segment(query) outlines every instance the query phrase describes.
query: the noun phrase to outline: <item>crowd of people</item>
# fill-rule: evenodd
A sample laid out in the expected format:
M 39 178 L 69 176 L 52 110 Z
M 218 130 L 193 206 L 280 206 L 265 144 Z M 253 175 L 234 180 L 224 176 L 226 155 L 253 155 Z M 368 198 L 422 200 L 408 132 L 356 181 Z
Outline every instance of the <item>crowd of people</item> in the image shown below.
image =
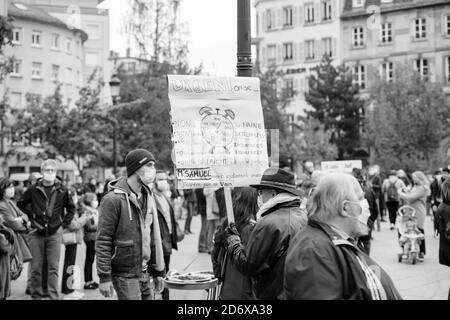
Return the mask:
M 259 299 L 402 299 L 389 276 L 370 256 L 371 242 L 375 231 L 380 231 L 380 221 L 388 221 L 404 255 L 410 248 L 408 233 L 422 235 L 418 257 L 421 262 L 426 258 L 424 218 L 428 215 L 434 220 L 435 235 L 440 237 L 439 262 L 450 267 L 450 181 L 448 168 L 438 170 L 431 176 L 417 170 L 410 175 L 401 170 L 392 170 L 384 175 L 376 164 L 364 170 L 354 168 L 351 174 L 322 172 L 311 162 L 305 162 L 303 175 L 297 176 L 289 170 L 271 167 L 265 171 L 259 184 L 231 190 L 235 223 L 228 223 L 223 188 L 176 190 L 173 175 L 157 168 L 157 162 L 152 153 L 142 148 L 129 152 L 125 160 L 127 176 L 107 178 L 103 184 L 90 177 L 85 185 L 79 176 L 73 185 L 67 187 L 57 175 L 57 163 L 51 159 L 42 162 L 40 173 L 32 173 L 26 186 L 17 192 L 17 186 L 7 178 L 0 179 L 0 299 L 9 298 L 12 282 L 19 277 L 25 263 L 29 263 L 26 293 L 35 301 L 47 297 L 53 300 L 63 299 L 82 299 L 83 293 L 74 289 L 73 278 L 77 252 L 85 243 L 84 290 L 98 290 L 105 297 L 117 296 L 119 300 L 152 300 L 159 293 L 164 300 L 171 299 L 163 280 L 170 269 L 171 256 L 185 236 L 192 235 L 191 224 L 194 216 L 200 215 L 201 227 L 198 237 L 198 253 L 210 253 L 213 271 L 220 284 L 220 299 L 248 300 Z M 398 231 L 398 210 L 406 206 L 413 210 L 415 219 L 407 220 L 405 233 Z M 60 262 L 63 266 L 62 285 L 58 289 Z M 187 218 L 182 229 L 178 222 L 183 215 Z M 65 248 L 64 260 L 60 261 L 62 244 Z M 94 281 L 94 273 L 98 275 L 99 283 Z

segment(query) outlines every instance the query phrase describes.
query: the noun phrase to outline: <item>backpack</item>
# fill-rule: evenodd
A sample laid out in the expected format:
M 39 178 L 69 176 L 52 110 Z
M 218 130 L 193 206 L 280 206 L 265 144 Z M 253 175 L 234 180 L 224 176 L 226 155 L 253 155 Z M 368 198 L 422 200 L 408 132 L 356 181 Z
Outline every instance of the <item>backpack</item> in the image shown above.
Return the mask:
M 387 189 L 387 195 L 388 201 L 398 201 L 398 194 L 397 189 L 394 182 L 394 184 L 389 183 L 389 185 Z

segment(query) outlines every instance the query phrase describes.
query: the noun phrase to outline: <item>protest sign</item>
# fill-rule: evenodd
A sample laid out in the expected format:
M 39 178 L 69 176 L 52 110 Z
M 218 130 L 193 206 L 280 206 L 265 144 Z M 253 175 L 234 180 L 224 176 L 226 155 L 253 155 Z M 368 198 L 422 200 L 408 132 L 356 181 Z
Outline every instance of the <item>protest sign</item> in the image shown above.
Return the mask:
M 260 97 L 260 84 L 258 78 L 239 77 L 235 78 L 173 75 L 168 75 L 168 81 L 172 128 L 173 158 L 178 189 L 222 187 L 235 187 L 246 186 L 259 183 L 263 172 L 268 166 L 267 146 L 263 115 Z
M 341 161 L 327 161 L 321 162 L 321 170 L 325 172 L 343 172 L 352 173 L 352 168 L 357 168 L 362 169 L 362 161 L 360 160 L 345 160 Z

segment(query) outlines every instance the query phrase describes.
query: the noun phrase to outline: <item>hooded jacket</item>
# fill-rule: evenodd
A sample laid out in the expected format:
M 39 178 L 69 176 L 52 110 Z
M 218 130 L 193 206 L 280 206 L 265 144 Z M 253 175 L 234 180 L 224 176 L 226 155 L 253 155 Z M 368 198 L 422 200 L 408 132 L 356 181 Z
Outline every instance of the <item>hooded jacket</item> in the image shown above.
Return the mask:
M 111 276 L 118 276 L 128 278 L 141 277 L 143 271 L 149 267 L 149 273 L 153 276 L 164 276 L 164 262 L 163 262 L 161 241 L 159 233 L 159 223 L 152 223 L 157 221 L 157 215 L 153 214 L 153 195 L 148 187 L 144 186 L 147 192 L 147 212 L 142 212 L 136 197 L 132 192 L 125 177 L 110 182 L 108 193 L 103 197 L 99 207 L 99 219 L 96 237 L 95 249 L 97 258 L 97 270 L 101 283 L 111 281 Z M 152 254 L 156 256 L 154 264 L 149 263 Z M 151 253 L 151 244 L 154 240 L 155 244 L 154 249 Z
M 388 300 L 400 300 L 401 298 L 392 281 L 385 271 L 367 255 L 340 234 L 327 225 L 310 219 L 308 225 L 294 237 L 287 253 L 284 275 L 284 287 L 283 298 L 295 300 L 314 300 L 318 299 L 331 300 L 343 299 L 348 300 L 372 300 L 374 292 L 368 286 L 368 281 L 361 266 L 362 260 L 373 272 L 383 288 L 381 296 Z M 378 282 L 372 276 L 371 283 Z
M 44 236 L 49 236 L 55 233 L 61 226 L 67 228 L 70 224 L 75 214 L 76 208 L 67 188 L 63 185 L 61 180 L 57 178 L 51 191 L 50 200 L 45 193 L 42 177 L 34 184 L 29 187 L 22 196 L 17 203 L 18 207 L 29 217 L 33 227 L 38 229 L 37 234 Z M 51 200 L 55 196 L 53 209 L 49 212 Z
M 250 235 L 247 246 L 243 246 L 240 240 L 236 241 L 232 240 L 228 242 L 228 246 L 227 250 L 230 260 L 240 272 L 252 278 L 254 296 L 260 300 L 272 300 L 279 299 L 283 288 L 283 283 L 284 265 L 286 254 L 291 238 L 306 225 L 307 219 L 306 214 L 300 210 L 300 199 L 298 198 L 292 201 L 278 203 L 274 202 L 272 207 L 266 209 L 261 215 Z

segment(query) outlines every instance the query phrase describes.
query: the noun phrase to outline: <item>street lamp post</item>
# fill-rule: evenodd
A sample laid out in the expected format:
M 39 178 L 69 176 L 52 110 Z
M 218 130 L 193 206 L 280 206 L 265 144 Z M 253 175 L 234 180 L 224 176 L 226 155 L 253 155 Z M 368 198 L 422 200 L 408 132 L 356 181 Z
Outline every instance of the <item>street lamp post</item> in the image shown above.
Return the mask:
M 251 47 L 251 19 L 250 4 L 250 0 L 237 0 L 237 76 L 244 77 L 252 77 Z
M 112 102 L 114 107 L 116 105 L 120 97 L 120 85 L 121 81 L 120 80 L 116 74 L 114 74 L 109 83 L 111 91 Z M 117 120 L 114 118 L 110 118 L 113 126 L 113 173 L 116 177 L 117 173 Z

